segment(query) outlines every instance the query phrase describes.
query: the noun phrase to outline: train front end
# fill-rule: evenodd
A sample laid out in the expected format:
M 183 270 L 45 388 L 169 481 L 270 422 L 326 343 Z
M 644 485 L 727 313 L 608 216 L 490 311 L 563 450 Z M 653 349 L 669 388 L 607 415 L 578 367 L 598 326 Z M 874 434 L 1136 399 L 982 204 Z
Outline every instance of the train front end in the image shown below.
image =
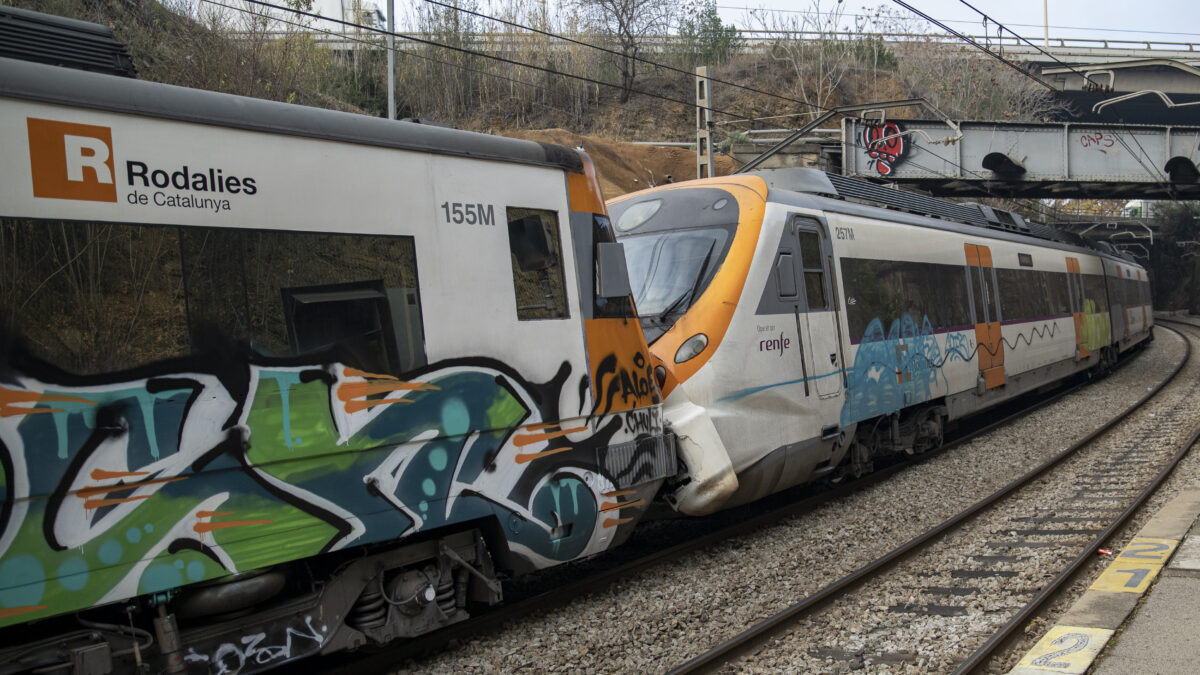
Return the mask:
M 676 437 L 677 451 L 686 471 L 665 497 L 676 510 L 689 515 L 703 515 L 721 509 L 739 489 L 738 468 L 719 431 L 722 368 L 712 367 L 716 354 L 739 350 L 736 339 L 722 351 L 737 313 L 758 242 L 766 201 L 766 185 L 760 178 L 739 176 L 695 181 L 643 191 L 611 201 L 608 206 L 617 237 L 625 248 L 634 299 L 650 349 L 657 381 L 664 394 L 664 417 Z

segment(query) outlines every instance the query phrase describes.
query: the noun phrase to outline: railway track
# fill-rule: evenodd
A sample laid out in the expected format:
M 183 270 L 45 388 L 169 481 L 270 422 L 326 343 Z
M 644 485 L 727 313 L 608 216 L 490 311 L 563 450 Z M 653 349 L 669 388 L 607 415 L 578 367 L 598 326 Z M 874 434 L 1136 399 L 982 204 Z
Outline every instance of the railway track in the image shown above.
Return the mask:
M 1048 405 L 1086 385 L 1081 382 L 1064 386 L 1051 394 L 1008 405 L 1002 414 L 992 416 L 990 421 L 972 425 L 947 438 L 942 447 L 918 456 L 900 459 L 867 475 L 832 486 L 802 486 L 769 497 L 752 504 L 704 518 L 674 519 L 668 523 L 647 524 L 635 537 L 658 540 L 648 553 L 640 551 L 648 545 L 631 544 L 593 560 L 562 568 L 554 568 L 522 584 L 514 601 L 417 640 L 359 654 L 330 656 L 318 664 L 326 674 L 359 675 L 364 672 L 383 672 L 398 660 L 419 659 L 473 636 L 494 631 L 516 620 L 551 608 L 563 606 L 583 595 L 602 591 L 613 583 L 795 515 L 800 514 L 878 483 L 914 465 L 955 449 L 1038 408 Z M 526 589 L 547 577 L 555 578 L 549 590 L 530 592 Z
M 1195 399 L 1200 392 L 1200 379 L 1189 377 L 1171 387 L 1167 386 L 1192 360 L 1191 343 L 1200 339 L 1200 327 L 1185 327 L 1187 354 L 1169 376 L 1104 425 L 1034 469 L 952 517 L 796 603 L 671 670 L 675 674 L 727 669 L 748 670 L 784 668 L 801 672 L 838 672 L 887 669 L 967 673 L 983 668 L 1082 567 L 1087 564 L 1163 481 L 1200 435 L 1200 429 L 1189 434 L 1182 416 L 1146 410 L 1155 401 L 1160 411 L 1174 402 Z

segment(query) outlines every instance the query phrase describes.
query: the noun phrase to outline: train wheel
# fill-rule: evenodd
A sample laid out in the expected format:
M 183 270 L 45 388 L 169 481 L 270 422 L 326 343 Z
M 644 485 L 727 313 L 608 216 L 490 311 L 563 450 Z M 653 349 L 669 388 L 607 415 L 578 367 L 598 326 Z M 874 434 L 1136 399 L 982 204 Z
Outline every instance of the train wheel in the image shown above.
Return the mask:
M 939 407 L 932 407 L 920 413 L 916 421 L 916 431 L 913 446 L 914 452 L 918 454 L 939 448 L 944 442 L 944 418 Z

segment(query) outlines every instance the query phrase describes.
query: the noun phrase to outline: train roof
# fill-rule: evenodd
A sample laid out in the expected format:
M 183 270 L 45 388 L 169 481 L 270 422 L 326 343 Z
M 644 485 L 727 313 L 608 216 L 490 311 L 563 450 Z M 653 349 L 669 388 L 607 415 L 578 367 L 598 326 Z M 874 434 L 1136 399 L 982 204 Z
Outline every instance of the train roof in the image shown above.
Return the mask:
M 111 31 L 103 25 L 0 5 L 0 56 L 128 77 L 136 77 L 136 72 L 132 60 L 124 46 L 116 40 Z
M 955 203 L 871 182 L 809 168 L 760 169 L 749 174 L 761 177 L 767 184 L 769 189 L 805 193 L 847 201 L 990 230 L 1011 235 L 1029 237 L 1062 245 L 1087 249 L 1134 264 L 1138 264 L 1129 254 L 1119 251 L 1106 242 L 1093 242 L 1074 234 L 1060 231 L 1040 223 L 1028 221 L 1018 214 L 976 203 Z
M 0 57 L 0 97 L 25 100 L 245 130 L 439 154 L 557 168 L 575 172 L 584 170 L 580 153 L 561 146 L 409 122 L 405 122 L 144 81 Z

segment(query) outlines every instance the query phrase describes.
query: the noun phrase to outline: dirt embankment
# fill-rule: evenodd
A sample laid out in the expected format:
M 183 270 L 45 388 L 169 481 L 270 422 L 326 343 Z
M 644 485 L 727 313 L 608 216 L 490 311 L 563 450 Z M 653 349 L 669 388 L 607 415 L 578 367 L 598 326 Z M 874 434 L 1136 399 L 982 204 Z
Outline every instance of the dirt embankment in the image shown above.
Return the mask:
M 610 199 L 631 192 L 667 183 L 688 180 L 696 177 L 696 156 L 694 150 L 683 148 L 640 145 L 624 142 L 612 141 L 592 136 L 585 136 L 561 129 L 506 131 L 503 135 L 521 139 L 552 143 L 569 147 L 582 147 L 593 160 L 604 197 Z M 715 175 L 728 175 L 736 169 L 734 161 L 727 156 L 717 155 Z

